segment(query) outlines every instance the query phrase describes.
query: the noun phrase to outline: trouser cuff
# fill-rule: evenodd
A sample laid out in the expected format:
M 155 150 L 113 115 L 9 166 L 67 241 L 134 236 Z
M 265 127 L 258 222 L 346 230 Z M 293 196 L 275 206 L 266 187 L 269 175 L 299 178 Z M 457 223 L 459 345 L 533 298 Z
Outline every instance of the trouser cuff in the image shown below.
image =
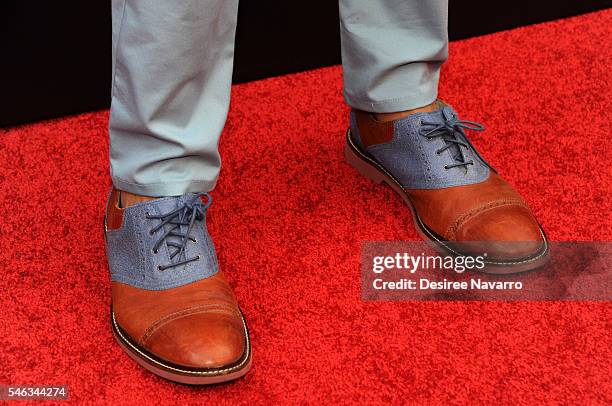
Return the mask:
M 389 113 L 414 109 L 428 105 L 437 99 L 438 93 L 437 82 L 428 89 L 417 94 L 413 94 L 405 97 L 382 100 L 361 99 L 348 95 L 346 91 L 344 93 L 345 100 L 350 106 L 356 109 L 373 113 Z
M 155 197 L 178 196 L 187 193 L 203 193 L 211 191 L 216 186 L 216 180 L 212 181 L 202 180 L 193 180 L 174 182 L 170 182 L 147 184 L 137 184 L 113 177 L 112 179 L 114 187 L 120 190 L 139 195 Z

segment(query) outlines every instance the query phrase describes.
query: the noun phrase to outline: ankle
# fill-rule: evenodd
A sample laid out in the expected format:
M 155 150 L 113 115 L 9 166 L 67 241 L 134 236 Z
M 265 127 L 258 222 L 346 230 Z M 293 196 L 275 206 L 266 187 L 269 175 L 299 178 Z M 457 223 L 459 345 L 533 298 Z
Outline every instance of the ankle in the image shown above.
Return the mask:
M 158 197 L 145 196 L 141 195 L 134 194 L 126 191 L 118 190 L 119 194 L 119 208 L 126 208 L 134 205 L 138 203 L 151 200 L 158 199 Z
M 396 120 L 401 119 L 413 114 L 421 112 L 428 112 L 433 111 L 440 108 L 440 104 L 438 100 L 435 101 L 425 106 L 413 109 L 396 112 L 386 113 L 372 113 L 373 118 L 380 122 L 387 122 Z

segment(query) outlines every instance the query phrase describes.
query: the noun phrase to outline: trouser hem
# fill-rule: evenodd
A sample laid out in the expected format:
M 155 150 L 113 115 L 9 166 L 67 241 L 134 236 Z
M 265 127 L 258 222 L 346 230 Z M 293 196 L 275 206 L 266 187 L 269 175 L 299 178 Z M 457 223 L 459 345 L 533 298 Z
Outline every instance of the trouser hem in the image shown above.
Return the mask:
M 348 95 L 345 90 L 344 95 L 345 99 L 348 105 L 356 109 L 374 113 L 389 113 L 414 109 L 428 105 L 437 99 L 438 95 L 437 85 L 434 88 L 422 93 L 405 97 L 382 100 L 361 99 Z
M 114 187 L 120 190 L 139 195 L 155 197 L 178 196 L 188 193 L 204 193 L 213 190 L 216 184 L 216 180 L 211 181 L 205 180 L 193 180 L 174 182 L 168 182 L 149 184 L 137 184 L 113 177 L 112 179 Z

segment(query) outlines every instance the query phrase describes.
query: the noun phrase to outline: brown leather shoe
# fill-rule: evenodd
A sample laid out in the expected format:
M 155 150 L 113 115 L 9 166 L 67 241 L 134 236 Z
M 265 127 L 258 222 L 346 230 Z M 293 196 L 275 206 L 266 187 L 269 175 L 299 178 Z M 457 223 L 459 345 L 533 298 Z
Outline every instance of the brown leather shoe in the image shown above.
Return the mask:
M 451 107 L 438 101 L 436 108 L 431 111 L 422 111 L 397 120 L 386 122 L 377 121 L 372 114 L 355 110 L 351 112 L 351 126 L 347 134 L 345 156 L 348 162 L 362 174 L 378 183 L 385 182 L 404 198 L 411 210 L 416 227 L 423 238 L 436 243 L 436 247 L 456 255 L 486 255 L 486 273 L 511 273 L 527 271 L 543 265 L 549 259 L 549 246 L 544 232 L 526 203 L 510 185 L 497 174 L 475 149 L 465 134 L 466 129 L 479 131 L 484 129 L 480 124 L 459 120 Z
M 245 375 L 250 368 L 252 356 L 247 326 L 233 293 L 217 264 L 214 248 L 205 227 L 205 212 L 210 202 L 210 196 L 205 205 L 198 194 L 152 200 L 124 198 L 124 202 L 135 202 L 124 209 L 119 206 L 120 192 L 113 188 L 108 203 L 105 222 L 107 249 L 112 281 L 112 296 L 111 319 L 112 330 L 118 342 L 131 357 L 142 366 L 156 374 L 170 380 L 188 384 L 209 384 L 229 381 Z

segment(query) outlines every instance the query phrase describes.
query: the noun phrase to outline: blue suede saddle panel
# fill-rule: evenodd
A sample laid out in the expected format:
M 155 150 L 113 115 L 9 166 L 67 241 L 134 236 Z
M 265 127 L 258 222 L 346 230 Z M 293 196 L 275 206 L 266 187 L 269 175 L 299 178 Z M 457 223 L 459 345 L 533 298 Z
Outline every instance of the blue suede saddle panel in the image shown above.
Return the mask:
M 388 171 L 405 189 L 435 189 L 479 183 L 487 179 L 490 172 L 489 166 L 470 148 L 460 147 L 454 145 L 439 154 L 436 152 L 450 144 L 442 137 L 438 137 L 429 139 L 423 135 L 436 124 L 443 125 L 451 120 L 456 119 L 456 113 L 448 105 L 440 109 L 430 112 L 417 113 L 395 121 L 393 138 L 390 142 L 370 146 L 365 150 L 361 144 L 359 131 L 354 113 L 351 113 L 351 132 L 358 145 Z M 472 165 L 444 168 L 458 162 L 455 157 L 459 148 L 464 161 L 473 161 Z M 457 136 L 460 141 L 465 133 L 458 133 Z M 435 124 L 423 126 L 423 122 Z
M 146 214 L 155 215 L 166 214 L 199 197 L 193 194 L 187 194 L 182 196 L 165 198 L 140 203 L 124 209 L 123 224 L 118 230 L 106 230 L 107 255 L 112 280 L 130 285 L 137 288 L 152 290 L 162 290 L 176 287 L 209 277 L 218 272 L 218 265 L 214 246 L 206 228 L 205 218 L 196 221 L 188 234 L 191 238 L 184 244 L 185 250 L 183 258 L 200 258 L 187 263 L 160 270 L 165 266 L 177 261 L 170 258 L 170 254 L 177 248 L 170 245 L 165 241 L 181 242 L 178 238 L 163 239 L 164 234 L 171 225 L 164 226 L 151 235 L 151 230 L 163 221 L 159 219 L 148 219 Z M 155 254 L 155 244 L 161 239 L 163 241 Z M 186 233 L 187 226 L 181 224 L 180 231 Z

